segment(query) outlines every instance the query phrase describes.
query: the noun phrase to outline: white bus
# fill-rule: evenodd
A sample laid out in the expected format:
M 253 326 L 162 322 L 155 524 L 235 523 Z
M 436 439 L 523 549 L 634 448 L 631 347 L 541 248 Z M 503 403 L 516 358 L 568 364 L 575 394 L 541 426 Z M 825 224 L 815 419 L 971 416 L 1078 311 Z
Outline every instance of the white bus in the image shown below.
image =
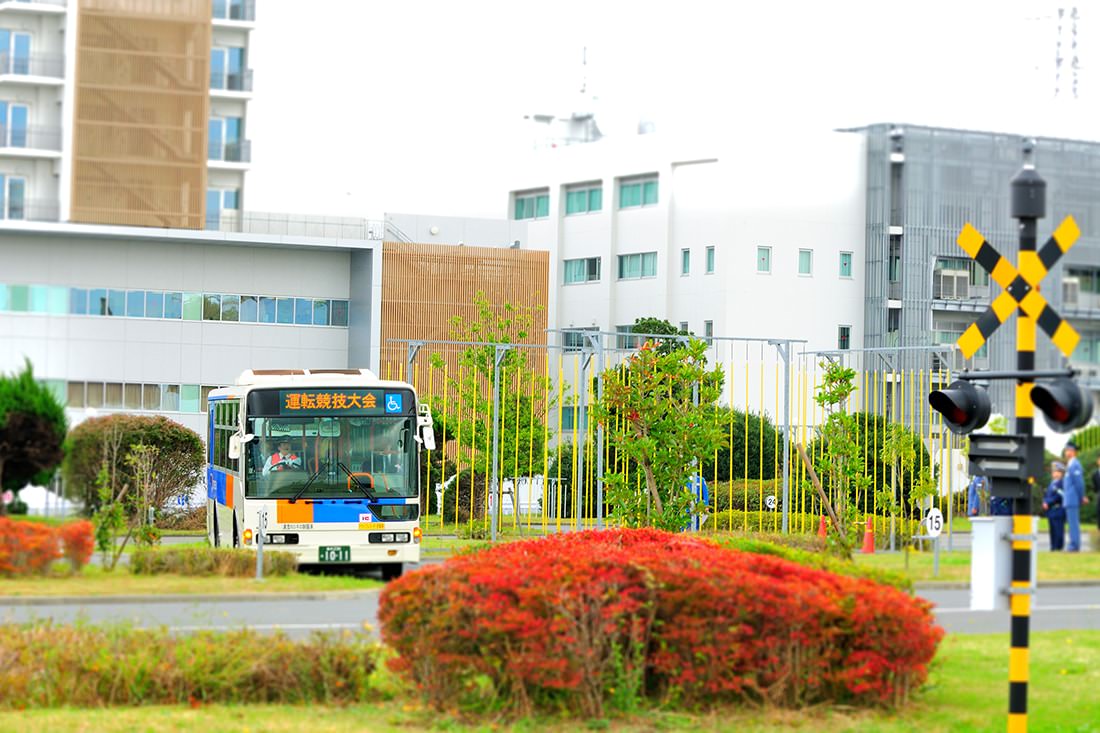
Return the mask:
M 419 403 L 413 387 L 407 383 L 381 380 L 367 369 L 321 369 L 313 370 L 246 370 L 233 386 L 211 391 L 208 404 L 207 534 L 212 546 L 255 547 L 261 522 L 265 518 L 264 546 L 297 554 L 301 566 L 377 567 L 386 580 L 400 576 L 404 563 L 419 563 L 421 530 L 419 524 L 419 450 L 435 448 L 430 409 Z

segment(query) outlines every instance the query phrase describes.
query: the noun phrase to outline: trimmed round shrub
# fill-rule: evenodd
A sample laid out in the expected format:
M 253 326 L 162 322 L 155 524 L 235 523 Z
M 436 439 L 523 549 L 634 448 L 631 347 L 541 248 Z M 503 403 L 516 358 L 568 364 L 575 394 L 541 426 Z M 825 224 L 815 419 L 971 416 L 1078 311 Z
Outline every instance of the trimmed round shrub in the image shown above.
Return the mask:
M 398 652 L 390 666 L 413 682 L 429 703 L 445 709 L 466 704 L 490 691 L 518 713 L 541 710 L 600 715 L 607 708 L 630 709 L 641 699 L 695 706 L 735 701 L 796 707 L 826 702 L 868 706 L 896 706 L 923 682 L 943 632 L 934 623 L 929 604 L 889 586 L 808 567 L 787 560 L 725 548 L 696 537 L 643 529 L 582 532 L 505 544 L 406 575 L 383 590 L 380 611 L 383 639 Z

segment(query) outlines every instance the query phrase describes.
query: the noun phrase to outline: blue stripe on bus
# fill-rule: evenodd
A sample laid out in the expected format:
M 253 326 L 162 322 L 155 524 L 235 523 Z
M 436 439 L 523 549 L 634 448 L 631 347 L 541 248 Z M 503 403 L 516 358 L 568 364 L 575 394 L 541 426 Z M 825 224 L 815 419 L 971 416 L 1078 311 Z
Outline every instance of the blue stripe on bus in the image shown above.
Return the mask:
M 213 468 L 208 468 L 207 483 L 207 495 L 209 499 L 213 499 L 224 506 L 227 502 L 226 491 L 227 487 L 226 474 Z
M 341 522 L 358 523 L 360 514 L 368 511 L 366 506 L 359 504 L 329 503 L 322 503 L 316 500 L 313 504 L 313 523 L 332 523 Z

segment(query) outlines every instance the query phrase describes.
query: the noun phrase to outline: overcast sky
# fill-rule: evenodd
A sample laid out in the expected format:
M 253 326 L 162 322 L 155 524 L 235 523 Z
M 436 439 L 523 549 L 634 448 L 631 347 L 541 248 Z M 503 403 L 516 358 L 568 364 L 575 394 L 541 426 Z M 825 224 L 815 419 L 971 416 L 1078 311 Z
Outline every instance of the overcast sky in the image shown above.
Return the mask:
M 583 48 L 587 47 L 587 80 L 603 130 L 612 135 L 632 135 L 640 118 L 652 120 L 663 136 L 723 136 L 758 144 L 798 133 L 885 121 L 1100 139 L 1100 58 L 1100 4 L 1078 2 L 1078 98 L 1072 96 L 1070 3 L 1045 1 L 769 2 L 570 0 L 547 2 L 318 0 L 305 5 L 281 0 L 259 0 L 250 63 L 255 70 L 255 97 L 250 106 L 247 135 L 253 140 L 253 168 L 248 175 L 246 205 L 250 210 L 370 216 L 388 212 L 505 217 L 510 174 L 530 153 L 535 133 L 522 116 L 535 113 L 566 114 L 577 110 Z M 1062 23 L 1060 96 L 1055 97 L 1059 7 L 1066 8 Z

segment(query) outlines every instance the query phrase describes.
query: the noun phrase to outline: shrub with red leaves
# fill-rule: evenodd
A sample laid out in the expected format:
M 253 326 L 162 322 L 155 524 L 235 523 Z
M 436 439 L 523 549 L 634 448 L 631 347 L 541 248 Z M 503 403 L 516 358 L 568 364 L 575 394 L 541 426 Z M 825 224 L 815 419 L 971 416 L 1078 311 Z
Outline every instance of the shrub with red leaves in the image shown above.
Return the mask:
M 0 576 L 9 577 L 42 574 L 48 571 L 53 561 L 60 557 L 57 528 L 33 522 L 15 521 L 0 516 Z
M 74 572 L 79 572 L 90 560 L 95 549 L 94 528 L 91 522 L 87 520 L 80 520 L 60 526 L 59 532 L 64 556 L 70 561 Z
M 740 701 L 763 702 L 794 707 L 824 702 L 898 706 L 923 682 L 943 632 L 934 623 L 929 604 L 888 586 L 809 568 L 790 561 L 723 548 L 700 538 L 643 529 L 576 533 L 505 544 L 412 573 L 388 585 L 381 597 L 382 638 L 399 653 L 390 664 L 412 681 L 431 704 L 450 708 L 483 691 L 486 678 L 516 712 L 565 709 L 598 716 L 607 705 L 621 708 L 642 697 L 693 705 Z

